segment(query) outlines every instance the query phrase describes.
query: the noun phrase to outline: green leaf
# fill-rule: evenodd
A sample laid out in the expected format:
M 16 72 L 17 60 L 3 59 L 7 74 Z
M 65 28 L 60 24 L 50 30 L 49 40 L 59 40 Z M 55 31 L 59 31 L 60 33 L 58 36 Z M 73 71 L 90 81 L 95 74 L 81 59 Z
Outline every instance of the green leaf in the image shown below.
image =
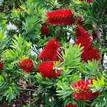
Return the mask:
M 7 37 L 5 36 L 3 31 L 1 29 L 0 34 L 0 52 L 1 54 L 4 48 L 5 50 L 5 48 L 7 44 Z
M 16 59 L 16 61 L 20 59 L 24 56 L 30 56 L 31 52 L 30 54 L 31 43 L 26 41 L 21 35 L 17 36 L 15 34 L 15 37 L 14 37 L 12 42 L 11 49 L 8 49 L 4 51 L 2 57 L 3 55 L 4 59 L 7 59 L 5 60 L 10 62 L 11 61 L 15 61 Z
M 65 47 L 65 52 L 63 56 L 64 56 L 64 67 L 67 68 L 77 68 L 80 64 L 81 63 L 81 59 L 82 47 L 81 49 L 79 45 L 72 45 L 70 44 L 66 49 Z
M 106 91 L 102 93 L 101 92 L 101 96 L 100 94 L 92 103 L 92 106 L 97 107 L 107 107 L 107 92 Z
M 4 94 L 4 96 L 5 96 L 7 101 L 11 102 L 12 100 L 16 98 L 16 97 L 19 93 L 19 90 L 17 86 L 15 86 L 17 85 L 13 83 L 11 84 L 10 85 Z
M 96 91 L 101 90 L 102 92 L 103 89 L 107 89 L 107 84 L 105 78 L 103 76 L 99 79 L 98 77 L 97 80 L 93 80 L 92 90 Z
M 64 82 L 60 81 L 57 83 L 57 91 L 56 91 L 58 96 L 60 97 L 58 98 L 65 99 L 70 96 L 71 96 L 72 90 L 68 82 Z

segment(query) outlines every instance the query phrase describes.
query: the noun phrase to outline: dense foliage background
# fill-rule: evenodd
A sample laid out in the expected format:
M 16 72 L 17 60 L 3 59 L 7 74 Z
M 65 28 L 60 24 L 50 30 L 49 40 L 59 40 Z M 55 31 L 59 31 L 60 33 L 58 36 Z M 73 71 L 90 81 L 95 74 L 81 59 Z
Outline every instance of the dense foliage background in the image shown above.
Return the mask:
M 1 107 L 5 106 L 14 107 L 107 107 L 107 5 L 107 0 L 0 0 L 0 103 Z M 86 52 L 84 56 L 83 54 L 84 50 Z M 53 70 L 55 72 L 52 74 Z M 78 36 L 83 35 L 80 37 Z

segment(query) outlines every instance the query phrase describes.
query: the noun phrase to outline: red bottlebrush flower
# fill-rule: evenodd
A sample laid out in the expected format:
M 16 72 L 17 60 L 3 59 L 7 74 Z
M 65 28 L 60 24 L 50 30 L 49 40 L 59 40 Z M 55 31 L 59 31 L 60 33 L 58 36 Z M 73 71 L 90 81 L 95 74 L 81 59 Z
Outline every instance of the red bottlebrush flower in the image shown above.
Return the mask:
M 85 30 L 83 26 L 79 25 L 76 27 L 76 35 L 77 37 L 85 35 L 88 35 L 90 37 L 89 33 Z
M 53 77 L 57 77 L 61 75 L 62 70 L 60 68 L 55 70 L 54 67 L 55 62 L 53 61 L 45 61 L 47 62 L 42 62 L 40 65 L 39 63 L 38 70 L 42 75 L 44 77 L 49 77 L 49 78 Z
M 42 35 L 48 35 L 49 33 L 49 29 L 47 25 L 45 24 L 44 23 L 41 27 L 41 31 Z
M 95 98 L 99 95 L 99 92 L 96 92 L 88 91 L 86 92 L 82 92 L 74 93 L 72 94 L 75 99 L 78 100 L 91 100 Z
M 47 17 L 46 22 L 50 24 L 63 25 L 69 25 L 73 23 L 74 22 L 73 17 L 73 11 L 70 9 L 60 9 L 58 10 L 48 11 L 46 14 Z
M 77 35 L 76 42 L 74 43 L 78 44 L 82 44 L 80 45 L 84 47 L 84 50 L 88 48 L 89 48 L 92 43 L 92 38 L 85 29 L 81 26 L 77 26 L 76 31 L 76 37 Z
M 90 89 L 90 85 L 94 84 L 93 83 L 93 80 L 95 79 L 89 79 L 85 80 L 80 80 L 72 84 L 72 87 L 77 91 L 73 93 L 72 96 L 77 100 L 89 100 L 93 99 L 99 95 L 99 94 L 98 90 L 97 92 L 92 92 Z
M 91 46 L 86 50 L 84 50 L 81 57 L 82 57 L 83 61 L 87 62 L 87 60 L 93 60 L 91 59 L 99 60 L 101 58 L 101 54 L 100 51 L 93 46 Z
M 32 59 L 28 58 L 26 59 L 24 59 L 21 61 L 19 63 L 20 68 L 23 69 L 24 72 L 28 73 L 32 71 L 33 69 L 33 63 Z
M 78 44 L 79 44 L 84 47 L 84 51 L 85 50 L 90 47 L 91 43 L 92 45 L 92 40 L 90 36 L 86 35 L 82 35 L 84 36 L 77 37 L 75 43 Z
M 88 34 L 88 33 L 82 26 L 78 25 L 76 28 L 76 34 L 77 38 L 79 36 L 85 35 L 83 34 Z
M 82 44 L 80 45 L 84 47 L 83 52 L 81 56 L 83 60 L 83 61 L 87 62 L 87 60 L 91 60 L 94 59 L 99 60 L 101 56 L 100 53 L 100 51 L 93 46 L 92 45 L 92 38 L 91 37 L 85 29 L 81 26 L 77 26 L 77 30 L 76 35 L 77 35 L 76 42 L 74 43 L 78 44 Z
M 4 65 L 0 60 L 0 70 L 2 70 L 4 66 Z
M 82 80 L 82 79 L 78 81 L 74 83 L 73 83 L 72 87 L 78 89 L 76 90 L 81 90 L 82 91 L 90 89 L 89 85 L 91 85 L 93 80 L 93 79 L 86 80 Z
M 54 61 L 56 61 L 60 59 L 58 56 L 59 53 L 60 55 L 61 50 L 60 49 L 60 45 L 59 41 L 58 41 L 54 38 L 50 40 L 49 40 L 45 47 L 42 51 L 39 56 L 39 59 L 49 60 Z
M 68 104 L 64 107 L 79 107 L 75 104 Z

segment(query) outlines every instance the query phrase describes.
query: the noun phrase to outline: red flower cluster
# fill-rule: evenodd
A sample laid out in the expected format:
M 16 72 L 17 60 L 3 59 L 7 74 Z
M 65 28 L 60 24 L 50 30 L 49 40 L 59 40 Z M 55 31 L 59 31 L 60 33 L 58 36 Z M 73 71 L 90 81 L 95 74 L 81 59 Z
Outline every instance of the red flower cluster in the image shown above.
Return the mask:
M 77 91 L 73 93 L 72 96 L 77 100 L 90 100 L 96 98 L 99 94 L 98 90 L 97 92 L 92 92 L 90 89 L 90 85 L 94 84 L 93 83 L 93 80 L 95 79 L 89 79 L 85 80 L 80 80 L 72 84 L 72 87 Z
M 81 36 L 85 35 L 84 34 L 89 36 L 88 32 L 81 26 L 79 24 L 76 28 L 76 35 L 77 37 Z
M 49 29 L 47 25 L 45 24 L 44 23 L 41 27 L 41 31 L 42 35 L 48 35 L 49 33 Z
M 84 61 L 87 62 L 87 60 L 91 60 L 94 59 L 99 60 L 101 56 L 100 53 L 100 51 L 93 46 L 90 46 L 87 50 L 82 53 L 82 56 L 81 56 Z
M 68 104 L 64 107 L 79 107 L 75 104 Z
M 0 60 L 0 70 L 2 70 L 4 66 L 4 65 Z
M 54 69 L 54 66 L 55 62 L 53 61 L 44 61 L 46 62 L 42 62 L 38 67 L 38 71 L 42 74 L 43 77 L 47 77 L 51 78 L 52 77 L 56 77 L 60 76 L 60 75 L 62 71 L 60 68 L 56 69 Z
M 23 69 L 24 72 L 28 73 L 32 71 L 33 69 L 33 63 L 32 59 L 28 58 L 26 59 L 24 59 L 21 61 L 19 63 L 20 68 Z
M 48 11 L 46 14 L 47 17 L 46 22 L 50 24 L 54 24 L 59 25 L 57 24 L 62 25 L 69 25 L 73 23 L 74 22 L 73 15 L 73 11 L 70 9 L 60 9 L 58 10 Z
M 80 45 L 84 47 L 84 51 L 85 50 L 90 47 L 90 46 L 92 43 L 92 38 L 91 37 L 85 29 L 81 26 L 77 26 L 76 31 L 76 37 L 77 35 L 76 42 L 74 43 L 78 44 L 82 44 Z
M 76 39 L 76 44 L 82 44 L 80 45 L 84 47 L 83 51 L 82 56 L 81 56 L 84 61 L 87 62 L 87 60 L 91 60 L 94 59 L 99 60 L 101 55 L 100 56 L 100 51 L 93 46 L 92 43 L 92 38 L 91 37 L 85 29 L 81 26 L 77 26 L 76 33 L 77 38 Z
M 61 50 L 60 49 L 60 45 L 59 41 L 58 41 L 54 38 L 50 40 L 49 40 L 45 47 L 42 51 L 39 56 L 39 60 L 40 59 L 48 60 L 55 61 L 59 60 L 58 54 L 59 54 Z

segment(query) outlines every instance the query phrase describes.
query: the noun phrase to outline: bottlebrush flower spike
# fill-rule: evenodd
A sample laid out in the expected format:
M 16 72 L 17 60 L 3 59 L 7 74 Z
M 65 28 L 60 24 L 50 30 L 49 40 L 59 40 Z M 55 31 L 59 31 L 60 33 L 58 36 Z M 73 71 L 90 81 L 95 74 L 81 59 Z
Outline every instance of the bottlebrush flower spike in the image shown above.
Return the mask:
M 72 84 L 72 86 L 75 90 L 77 92 L 75 92 L 71 95 L 77 100 L 91 100 L 95 98 L 99 95 L 99 94 L 98 90 L 97 92 L 92 92 L 90 88 L 90 87 L 93 83 L 93 80 L 95 79 L 88 79 L 86 80 L 80 80 Z
M 23 69 L 24 72 L 28 73 L 32 71 L 33 69 L 33 63 L 32 59 L 28 58 L 26 59 L 24 59 L 21 61 L 19 63 L 20 68 Z
M 89 60 L 95 59 L 93 60 L 99 60 L 101 57 L 101 55 L 100 51 L 93 46 L 89 46 L 91 47 L 86 50 L 84 50 L 81 56 L 83 60 L 83 61 L 87 62 Z
M 89 35 L 87 31 L 85 30 L 83 26 L 79 25 L 76 27 L 76 36 L 79 37 L 77 36 Z
M 51 38 L 53 39 L 49 40 L 45 47 L 42 51 L 39 56 L 39 59 L 49 60 L 54 61 L 60 60 L 61 59 L 57 56 L 60 54 L 61 50 L 60 49 L 60 45 L 59 40 L 58 42 L 55 38 Z
M 39 63 L 38 70 L 41 74 L 43 77 L 49 77 L 49 78 L 53 77 L 57 77 L 61 75 L 62 70 L 59 68 L 55 70 L 54 67 L 55 62 L 53 61 L 44 61 L 46 62 L 42 62 L 40 65 Z
M 4 65 L 0 59 L 0 70 L 2 70 L 4 66 Z
M 41 27 L 41 31 L 42 35 L 48 35 L 49 33 L 49 29 L 47 25 L 45 24 L 44 23 Z
M 78 100 L 91 100 L 95 98 L 99 95 L 99 92 L 94 92 L 90 91 L 84 92 L 86 91 L 82 92 L 74 93 L 72 94 L 75 99 Z
M 74 22 L 73 15 L 73 11 L 70 9 L 60 9 L 58 10 L 48 11 L 46 14 L 47 17 L 46 22 L 50 24 L 63 25 L 69 25 L 73 23 Z
M 79 107 L 75 104 L 68 104 L 64 107 Z
M 76 37 L 77 35 L 75 42 L 77 44 L 82 44 L 80 45 L 84 47 L 84 50 L 88 48 L 89 48 L 92 43 L 92 38 L 85 29 L 81 26 L 77 26 L 76 31 Z

